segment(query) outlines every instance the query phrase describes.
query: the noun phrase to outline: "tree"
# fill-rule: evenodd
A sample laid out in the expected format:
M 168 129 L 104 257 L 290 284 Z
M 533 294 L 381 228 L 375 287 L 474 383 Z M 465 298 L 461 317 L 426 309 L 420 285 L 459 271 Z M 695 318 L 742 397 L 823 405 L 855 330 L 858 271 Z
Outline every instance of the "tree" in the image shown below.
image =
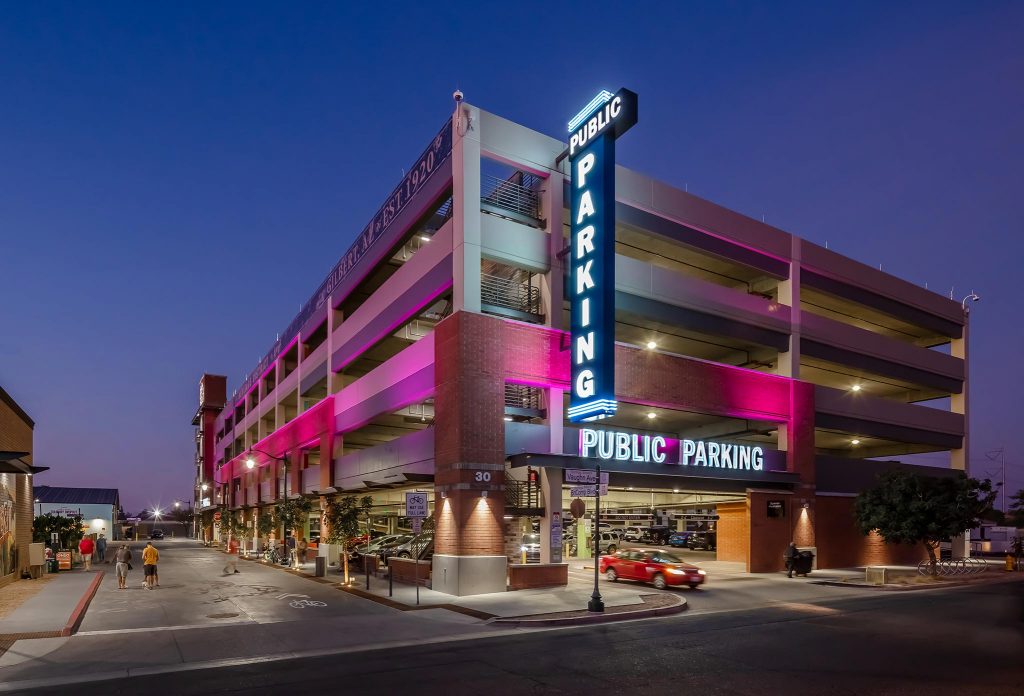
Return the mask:
M 286 529 L 295 529 L 301 526 L 306 520 L 312 509 L 312 501 L 308 498 L 284 499 L 275 505 L 275 516 L 278 522 L 282 524 Z
M 33 521 L 33 541 L 49 544 L 53 533 L 57 533 L 60 548 L 69 549 L 77 548 L 78 542 L 82 539 L 83 535 L 80 516 L 67 517 L 50 513 L 35 517 Z
M 886 543 L 924 544 L 934 572 L 937 560 L 936 550 L 940 542 L 947 541 L 978 525 L 983 517 L 991 511 L 996 495 L 990 480 L 979 481 L 959 472 L 952 476 L 934 477 L 906 471 L 891 471 L 878 476 L 878 485 L 859 494 L 855 502 L 855 515 L 862 534 L 877 532 Z
M 333 499 L 328 503 L 324 516 L 328 530 L 327 543 L 341 545 L 344 571 L 344 582 L 349 583 L 349 566 L 348 561 L 349 551 L 353 538 L 359 534 L 361 521 L 367 516 L 372 508 L 373 500 L 371 496 L 365 496 L 358 500 L 353 496 L 346 496 Z
M 1024 489 L 1020 490 L 1011 496 L 1008 508 L 1007 520 L 1009 524 L 1018 528 L 1024 527 Z
M 258 516 L 256 524 L 256 530 L 259 538 L 262 539 L 269 537 L 276 527 L 278 523 L 274 516 L 272 509 L 268 507 L 261 510 Z

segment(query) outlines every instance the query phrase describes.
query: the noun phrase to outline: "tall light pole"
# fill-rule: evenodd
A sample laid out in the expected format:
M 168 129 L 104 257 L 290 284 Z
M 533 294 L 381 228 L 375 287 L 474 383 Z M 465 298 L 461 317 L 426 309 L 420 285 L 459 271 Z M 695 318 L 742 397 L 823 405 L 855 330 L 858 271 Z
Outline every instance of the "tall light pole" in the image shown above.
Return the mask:
M 252 453 L 258 453 L 283 464 L 283 476 L 284 480 L 283 485 L 284 492 L 283 497 L 284 504 L 287 505 L 288 495 L 288 458 L 276 456 L 262 450 L 250 447 L 246 462 L 246 468 L 251 470 L 257 465 Z M 283 533 L 285 546 L 286 556 L 288 556 L 288 537 L 289 529 L 287 517 L 283 522 Z

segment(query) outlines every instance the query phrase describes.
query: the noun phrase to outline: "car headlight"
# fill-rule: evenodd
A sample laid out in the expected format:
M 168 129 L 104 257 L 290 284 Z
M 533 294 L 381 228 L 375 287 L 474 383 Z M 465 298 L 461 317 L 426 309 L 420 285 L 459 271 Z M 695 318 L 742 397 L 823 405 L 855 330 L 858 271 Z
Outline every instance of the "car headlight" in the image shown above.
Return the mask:
M 697 572 L 698 574 L 703 576 L 706 575 L 706 571 L 702 570 L 697 570 Z
M 522 547 L 521 545 L 521 552 L 527 552 L 528 550 L 527 546 L 523 545 Z
M 682 575 L 687 574 L 685 570 L 673 568 L 668 568 L 670 569 L 666 569 L 668 573 L 675 575 Z

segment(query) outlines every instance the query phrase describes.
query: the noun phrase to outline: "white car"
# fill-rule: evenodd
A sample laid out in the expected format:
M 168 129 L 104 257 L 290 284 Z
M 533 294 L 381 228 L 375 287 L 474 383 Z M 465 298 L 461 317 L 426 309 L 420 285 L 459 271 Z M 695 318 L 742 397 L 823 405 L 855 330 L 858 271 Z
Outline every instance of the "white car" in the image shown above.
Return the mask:
M 630 542 L 640 542 L 642 535 L 642 528 L 632 526 L 626 528 L 622 537 L 623 541 Z

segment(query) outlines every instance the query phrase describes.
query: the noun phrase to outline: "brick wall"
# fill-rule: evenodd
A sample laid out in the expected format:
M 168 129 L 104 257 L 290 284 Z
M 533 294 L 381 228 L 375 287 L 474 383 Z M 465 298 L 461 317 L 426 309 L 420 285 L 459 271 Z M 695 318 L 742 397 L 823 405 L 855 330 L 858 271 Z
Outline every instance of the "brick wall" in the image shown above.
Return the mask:
M 721 503 L 717 505 L 717 513 L 719 517 L 717 524 L 717 560 L 747 563 L 749 548 L 749 521 L 746 501 L 735 503 Z
M 748 571 L 753 573 L 772 572 L 784 569 L 783 554 L 792 538 L 792 527 L 795 513 L 793 509 L 795 501 L 791 501 L 793 495 L 780 495 L 775 492 L 749 491 L 748 496 L 749 522 L 750 526 L 749 542 L 750 546 Z M 769 518 L 767 512 L 767 502 L 776 499 L 786 499 L 787 514 L 784 518 Z
M 458 312 L 443 320 L 435 329 L 435 553 L 455 555 L 504 555 L 504 377 L 502 363 L 495 357 L 503 354 L 502 321 L 468 312 Z
M 844 568 L 871 565 L 915 565 L 928 557 L 923 545 L 886 544 L 877 534 L 863 535 L 856 525 L 853 513 L 854 497 L 818 496 L 817 503 L 816 533 L 818 552 L 818 566 L 824 568 Z
M 413 584 L 417 582 L 421 585 L 428 585 L 431 573 L 432 565 L 430 561 L 415 561 L 411 559 L 404 559 L 395 557 L 388 560 L 394 582 Z
M 509 564 L 509 590 L 533 589 L 534 588 L 564 586 L 568 584 L 568 564 L 546 564 L 542 565 L 532 564 Z

